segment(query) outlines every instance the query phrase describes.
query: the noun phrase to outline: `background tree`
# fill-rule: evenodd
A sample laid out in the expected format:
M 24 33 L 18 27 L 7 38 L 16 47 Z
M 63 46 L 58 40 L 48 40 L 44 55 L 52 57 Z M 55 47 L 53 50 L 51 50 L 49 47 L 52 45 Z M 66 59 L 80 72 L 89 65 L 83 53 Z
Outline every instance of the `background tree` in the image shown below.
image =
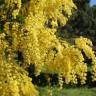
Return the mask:
M 95 24 L 96 20 L 96 17 L 95 12 L 96 8 L 94 4 L 94 6 L 90 6 L 90 0 L 74 0 L 74 2 L 77 6 L 77 9 L 69 20 L 66 25 L 61 28 L 58 29 L 60 29 L 60 33 L 62 34 L 58 35 L 69 40 L 69 42 L 71 37 L 71 43 L 72 41 L 75 37 L 77 37 L 81 36 L 86 37 L 92 40 L 94 47 L 96 43 L 96 22 Z

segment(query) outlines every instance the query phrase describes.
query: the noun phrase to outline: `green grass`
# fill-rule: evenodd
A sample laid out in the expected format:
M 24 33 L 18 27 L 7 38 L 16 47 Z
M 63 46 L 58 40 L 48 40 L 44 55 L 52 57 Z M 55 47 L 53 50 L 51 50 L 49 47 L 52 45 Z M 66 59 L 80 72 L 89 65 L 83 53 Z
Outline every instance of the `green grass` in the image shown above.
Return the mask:
M 96 96 L 96 88 L 63 88 L 62 90 L 58 90 L 60 89 L 56 87 L 53 87 L 51 91 L 52 91 L 52 96 Z M 48 92 L 48 87 L 41 87 L 39 88 L 40 96 L 50 96 L 50 94 Z

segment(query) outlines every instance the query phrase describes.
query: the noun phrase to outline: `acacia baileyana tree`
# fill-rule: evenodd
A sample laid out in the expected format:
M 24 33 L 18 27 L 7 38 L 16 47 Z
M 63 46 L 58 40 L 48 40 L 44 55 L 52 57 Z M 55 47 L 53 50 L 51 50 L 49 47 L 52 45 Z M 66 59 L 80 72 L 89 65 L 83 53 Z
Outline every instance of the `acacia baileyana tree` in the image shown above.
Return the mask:
M 1 0 L 0 3 L 0 96 L 35 96 L 39 95 L 35 88 L 31 82 L 31 80 L 28 76 L 26 69 L 29 65 L 34 64 L 35 66 L 35 76 L 39 75 L 42 70 L 47 73 L 57 73 L 59 76 L 60 85 L 62 88 L 62 82 L 69 83 L 77 83 L 78 79 L 80 80 L 81 84 L 84 84 L 86 80 L 87 65 L 84 63 L 84 59 L 82 53 L 81 54 L 82 49 L 83 51 L 88 58 L 92 59 L 93 76 L 93 80 L 96 80 L 96 61 L 94 53 L 92 50 L 92 42 L 84 37 L 76 38 L 74 45 L 72 45 L 65 41 L 58 38 L 57 38 L 55 33 L 57 30 L 58 26 L 64 26 L 72 14 L 72 13 L 76 7 L 72 1 L 73 0 Z M 62 80 L 62 77 L 66 79 Z

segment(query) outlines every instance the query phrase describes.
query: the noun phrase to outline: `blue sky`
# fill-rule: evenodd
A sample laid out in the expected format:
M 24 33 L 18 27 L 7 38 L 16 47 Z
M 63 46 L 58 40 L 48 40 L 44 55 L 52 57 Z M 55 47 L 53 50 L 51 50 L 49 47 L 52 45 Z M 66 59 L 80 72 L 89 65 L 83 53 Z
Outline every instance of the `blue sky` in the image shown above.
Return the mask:
M 90 4 L 92 5 L 96 5 L 96 0 L 91 0 Z

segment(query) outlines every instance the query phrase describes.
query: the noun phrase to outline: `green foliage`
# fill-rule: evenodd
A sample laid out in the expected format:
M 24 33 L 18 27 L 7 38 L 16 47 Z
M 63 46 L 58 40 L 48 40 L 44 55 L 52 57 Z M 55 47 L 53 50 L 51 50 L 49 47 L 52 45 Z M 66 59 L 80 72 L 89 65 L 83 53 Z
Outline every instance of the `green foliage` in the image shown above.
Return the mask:
M 76 4 L 78 9 L 74 13 L 69 20 L 66 25 L 60 28 L 59 27 L 60 33 L 61 34 L 57 34 L 60 36 L 67 39 L 67 40 L 71 39 L 71 41 L 76 37 L 82 36 L 88 38 L 92 40 L 94 47 L 96 44 L 96 39 L 95 41 L 96 37 L 96 7 L 95 5 L 91 7 L 89 3 L 90 3 L 90 0 L 74 0 L 75 4 Z

